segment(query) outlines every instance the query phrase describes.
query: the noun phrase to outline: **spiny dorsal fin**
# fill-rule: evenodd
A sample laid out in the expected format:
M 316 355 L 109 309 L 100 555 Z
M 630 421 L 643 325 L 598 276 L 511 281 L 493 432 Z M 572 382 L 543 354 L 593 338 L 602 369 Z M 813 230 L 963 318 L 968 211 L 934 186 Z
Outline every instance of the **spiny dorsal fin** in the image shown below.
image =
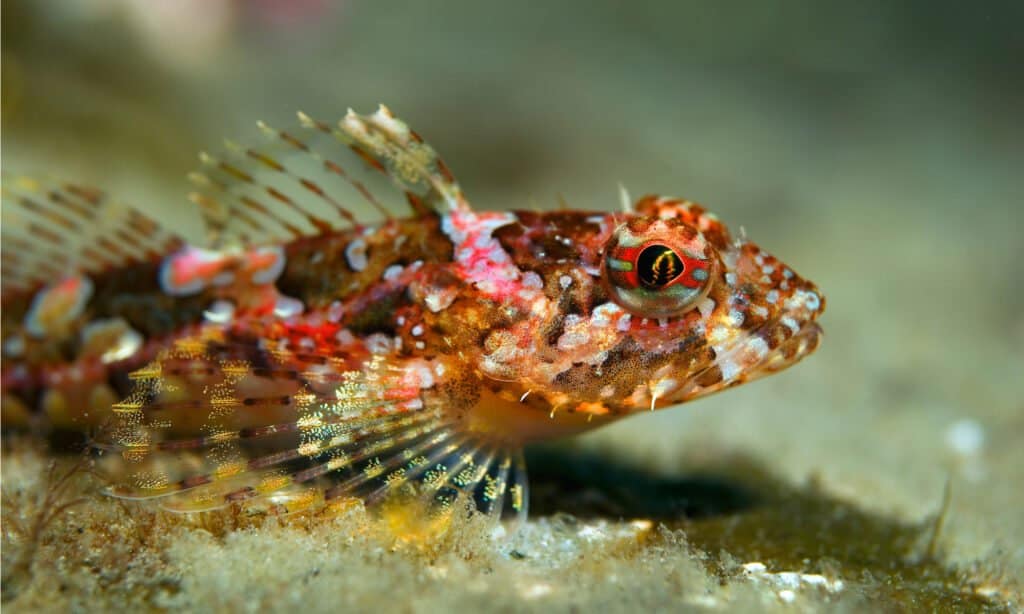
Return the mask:
M 40 286 L 71 275 L 100 273 L 115 267 L 156 259 L 180 247 L 183 240 L 137 209 L 107 198 L 101 191 L 80 185 L 5 175 L 2 181 L 2 292 L 4 297 L 31 292 Z
M 359 226 L 362 220 L 408 216 L 404 208 L 386 204 L 375 195 L 381 186 L 375 186 L 383 177 L 402 190 L 413 216 L 425 216 L 468 208 L 459 186 L 435 150 L 383 105 L 372 115 L 359 115 L 350 110 L 335 127 L 299 112 L 300 131 L 292 132 L 276 129 L 260 121 L 258 125 L 268 141 L 261 147 L 248 147 L 227 141 L 223 155 L 201 154 L 202 170 L 189 176 L 199 190 L 190 197 L 201 209 L 216 246 L 281 242 Z M 360 172 L 368 167 L 380 174 Z

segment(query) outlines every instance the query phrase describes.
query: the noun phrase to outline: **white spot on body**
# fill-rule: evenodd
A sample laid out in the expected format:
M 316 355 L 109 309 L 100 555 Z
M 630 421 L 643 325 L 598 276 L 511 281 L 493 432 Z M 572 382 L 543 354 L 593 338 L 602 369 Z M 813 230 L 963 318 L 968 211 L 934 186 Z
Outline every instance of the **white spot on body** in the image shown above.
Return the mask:
M 416 360 L 409 363 L 405 370 L 406 380 L 403 384 L 421 389 L 428 389 L 435 385 L 434 375 L 429 363 L 423 360 Z
M 728 382 L 732 380 L 740 373 L 741 368 L 733 359 L 725 357 L 718 361 L 718 365 L 722 375 L 723 381 Z
M 386 354 L 391 352 L 394 345 L 392 338 L 382 333 L 373 333 L 365 338 L 364 343 L 366 350 L 373 354 Z
M 410 331 L 413 336 L 417 336 L 417 337 L 423 334 L 423 326 L 419 324 L 416 324 Z
M 563 351 L 569 351 L 584 345 L 590 341 L 589 326 L 580 316 L 573 314 L 566 316 L 563 324 L 565 332 L 557 339 L 556 346 Z M 598 317 L 595 309 L 594 319 Z
M 99 356 L 101 362 L 107 364 L 124 360 L 134 355 L 143 346 L 144 338 L 142 334 L 134 329 L 123 318 L 111 318 L 92 321 L 83 328 L 81 334 L 81 355 L 86 356 Z
M 786 300 L 785 307 L 788 310 L 794 310 L 804 308 L 812 312 L 818 311 L 820 307 L 820 298 L 818 294 L 812 291 L 800 289 L 795 291 L 792 297 Z
M 9 357 L 19 357 L 24 353 L 26 345 L 23 337 L 18 334 L 7 339 L 3 343 L 3 354 Z
M 729 324 L 734 327 L 739 327 L 744 323 L 745 319 L 745 315 L 740 311 L 735 309 L 731 309 L 729 313 Z
M 617 318 L 628 316 L 616 303 L 610 302 L 606 302 L 594 308 L 592 314 L 591 323 L 593 326 L 600 327 L 608 326 L 611 322 Z M 578 316 L 571 315 L 566 318 L 574 318 L 579 319 Z
M 400 277 L 404 270 L 403 266 L 396 264 L 388 266 L 382 275 L 382 279 L 386 281 L 392 281 Z
M 777 290 L 772 289 L 766 293 L 765 298 L 766 302 L 772 304 L 776 304 L 779 299 L 779 294 Z
M 280 295 L 277 299 L 274 305 L 273 312 L 276 317 L 283 319 L 287 319 L 302 314 L 305 308 L 301 300 L 291 297 Z
M 204 318 L 206 321 L 217 324 L 223 324 L 231 321 L 235 311 L 235 307 L 233 303 L 224 299 L 218 299 L 212 303 L 208 309 L 203 312 Z
M 721 325 L 717 325 L 713 327 L 709 336 L 709 341 L 713 344 L 721 344 L 730 338 L 730 330 L 725 326 Z
M 573 281 L 571 277 L 567 275 L 561 275 L 559 278 L 559 283 L 560 287 L 564 290 L 571 286 Z
M 338 323 L 344 315 L 344 308 L 341 302 L 335 299 L 329 306 L 327 312 L 327 320 L 332 323 Z
M 703 319 L 709 319 L 716 305 L 715 301 L 709 297 L 706 297 L 697 304 L 697 308 Z
M 760 337 L 754 336 L 747 341 L 747 350 L 754 355 L 756 360 L 761 360 L 767 355 L 769 348 L 765 340 Z
M 452 288 L 438 288 L 433 290 L 425 296 L 424 303 L 431 312 L 437 313 L 445 309 L 451 305 L 456 298 L 456 291 Z
M 348 265 L 354 272 L 361 272 L 365 270 L 368 264 L 367 253 L 368 246 L 366 242 L 362 237 L 358 237 L 350 242 L 345 249 L 345 257 Z

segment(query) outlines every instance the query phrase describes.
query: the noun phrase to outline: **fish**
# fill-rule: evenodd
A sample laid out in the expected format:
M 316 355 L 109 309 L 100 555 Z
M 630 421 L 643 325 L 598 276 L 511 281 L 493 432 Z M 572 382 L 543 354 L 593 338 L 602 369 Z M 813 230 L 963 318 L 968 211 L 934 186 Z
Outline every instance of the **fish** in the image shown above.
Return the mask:
M 447 165 L 419 134 L 383 106 L 367 116 L 350 111 L 335 124 L 300 115 L 297 130 L 284 131 L 259 122 L 264 141 L 252 147 L 228 141 L 220 154 L 202 154 L 189 199 L 205 219 L 208 236 L 202 247 L 191 244 L 147 215 L 90 187 L 20 178 L 4 178 L 2 371 L 5 424 L 42 420 L 59 427 L 94 428 L 110 496 L 156 501 L 166 510 L 189 513 L 238 505 L 255 513 L 288 514 L 356 501 L 442 519 L 466 509 L 495 518 L 527 516 L 529 496 L 523 446 L 583 433 L 629 416 L 686 403 L 786 369 L 818 348 L 825 299 L 816 286 L 694 201 L 653 194 L 632 201 L 622 188 L 623 210 L 580 209 L 495 211 L 473 208 Z

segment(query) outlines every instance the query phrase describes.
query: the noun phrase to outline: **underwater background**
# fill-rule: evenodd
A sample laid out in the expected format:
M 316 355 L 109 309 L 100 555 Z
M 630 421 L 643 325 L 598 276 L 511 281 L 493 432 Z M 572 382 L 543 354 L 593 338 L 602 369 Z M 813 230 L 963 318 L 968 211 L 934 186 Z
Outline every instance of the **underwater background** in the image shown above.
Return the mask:
M 633 194 L 664 193 L 698 201 L 818 284 L 828 299 L 822 347 L 798 368 L 684 407 L 636 417 L 574 441 L 531 452 L 534 519 L 513 549 L 493 544 L 475 526 L 430 546 L 397 545 L 359 509 L 339 519 L 254 523 L 228 518 L 184 519 L 133 508 L 99 497 L 88 475 L 76 475 L 60 496 L 85 498 L 36 534 L 31 520 L 48 501 L 47 463 L 56 456 L 60 471 L 75 460 L 6 433 L 3 450 L 4 606 L 16 611 L 83 609 L 266 609 L 435 611 L 439 608 L 656 610 L 999 611 L 1021 608 L 1024 571 L 1024 244 L 1024 71 L 1024 6 L 1019 3 L 887 2 L 551 2 L 255 0 L 76 0 L 41 2 L 5 0 L 2 5 L 2 164 L 5 172 L 55 177 L 97 185 L 200 241 L 200 218 L 185 198 L 197 151 L 258 137 L 255 121 L 290 127 L 297 109 L 327 120 L 385 103 L 443 153 L 476 208 L 617 208 L 619 181 Z

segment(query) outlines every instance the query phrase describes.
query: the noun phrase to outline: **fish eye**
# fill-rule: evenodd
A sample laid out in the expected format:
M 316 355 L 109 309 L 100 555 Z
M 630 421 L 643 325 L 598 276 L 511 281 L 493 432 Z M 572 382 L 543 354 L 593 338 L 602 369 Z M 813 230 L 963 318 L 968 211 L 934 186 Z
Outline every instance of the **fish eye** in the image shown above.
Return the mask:
M 678 254 L 670 246 L 655 244 L 643 248 L 637 256 L 635 266 L 639 280 L 645 287 L 658 289 L 666 286 L 685 272 L 685 264 Z
M 694 308 L 708 293 L 718 265 L 712 248 L 696 229 L 680 221 L 638 218 L 618 228 L 608 242 L 604 252 L 602 276 L 614 301 L 626 310 L 643 317 L 667 317 L 680 315 Z

